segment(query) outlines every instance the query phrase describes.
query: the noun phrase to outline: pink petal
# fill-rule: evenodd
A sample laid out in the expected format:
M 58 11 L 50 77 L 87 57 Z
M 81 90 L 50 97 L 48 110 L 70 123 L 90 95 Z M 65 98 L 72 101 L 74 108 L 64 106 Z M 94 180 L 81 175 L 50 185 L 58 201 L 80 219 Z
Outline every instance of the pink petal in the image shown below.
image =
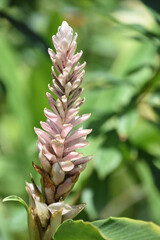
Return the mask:
M 86 62 L 83 63 L 83 64 L 75 66 L 74 73 L 75 74 L 82 70 L 86 65 Z
M 82 104 L 85 100 L 85 98 L 81 99 L 80 97 L 74 101 L 69 108 L 69 109 L 72 108 L 77 108 L 82 105 Z
M 82 128 L 78 129 L 72 132 L 72 134 L 66 139 L 65 143 L 67 143 L 75 139 L 79 138 L 83 136 L 85 136 L 91 133 L 92 129 L 80 129 Z
M 72 188 L 74 185 L 74 184 L 70 178 L 67 178 L 64 182 L 63 184 L 62 182 L 62 184 L 58 186 L 57 190 L 57 194 L 60 196 L 72 189 Z
M 54 36 L 53 34 L 52 39 L 53 44 L 55 47 L 57 51 L 58 45 L 58 43 L 55 35 Z
M 70 107 L 73 102 L 79 97 L 82 92 L 83 92 L 84 88 L 78 88 L 74 93 L 68 103 L 68 107 Z
M 74 160 L 74 164 L 75 166 L 86 163 L 92 159 L 93 157 L 93 155 L 89 155 L 91 156 L 84 157 L 79 159 L 75 161 Z
M 73 128 L 73 127 L 70 123 L 68 124 L 63 124 L 62 130 L 61 133 L 61 137 L 64 138 L 68 135 Z
M 67 101 L 68 101 L 66 96 L 65 95 L 61 97 L 61 100 L 63 104 L 64 109 L 68 108 L 67 107 Z
M 59 81 L 60 80 L 54 79 L 52 81 L 53 84 L 52 87 L 55 86 L 53 87 L 63 95 L 64 93 L 64 88 Z
M 67 153 L 75 150 L 78 149 L 88 146 L 89 142 L 86 142 L 86 141 L 82 139 L 82 140 L 77 141 L 75 140 L 70 143 L 69 142 L 67 146 L 65 146 L 64 153 Z
M 59 134 L 61 129 L 58 127 L 58 125 L 52 122 L 48 119 L 46 120 L 48 121 L 46 121 L 52 129 L 55 133 L 56 131 L 56 134 Z
M 77 45 L 77 44 L 76 40 L 78 35 L 77 34 L 76 32 L 75 35 L 71 44 L 70 49 L 69 47 L 68 58 L 71 59 L 72 59 L 73 56 L 75 52 Z
M 51 142 L 52 147 L 54 151 L 57 156 L 58 157 L 62 157 L 64 149 L 64 144 L 59 141 L 58 141 L 55 139 L 54 138 Z
M 58 108 L 62 118 L 66 117 L 65 116 L 65 112 L 61 101 L 59 100 L 61 99 L 57 99 L 56 104 L 57 108 Z
M 48 99 L 48 101 L 52 109 L 55 113 L 60 120 L 60 118 L 59 113 L 56 107 L 56 102 L 52 95 L 51 94 L 47 92 L 46 94 Z
M 61 83 L 63 87 L 65 87 L 66 81 L 66 76 L 63 74 L 59 74 L 58 79 L 60 83 Z
M 62 128 L 62 125 L 58 118 L 56 114 L 55 114 L 51 111 L 49 109 L 45 108 L 44 111 L 46 117 L 52 122 L 58 125 L 59 128 Z
M 54 59 L 55 55 L 55 53 L 52 49 L 48 48 L 48 52 L 51 58 L 51 60 Z
M 79 79 L 82 81 L 82 79 L 85 73 L 85 70 L 83 70 L 81 71 L 76 74 L 74 74 L 71 80 L 72 83 Z
M 39 159 L 42 166 L 45 171 L 49 172 L 51 167 L 51 165 L 45 156 L 43 154 L 41 150 L 39 154 Z
M 71 161 L 76 160 L 82 157 L 84 155 L 81 153 L 75 152 L 71 152 L 69 153 L 64 157 L 63 157 L 62 161 L 66 161 L 70 160 Z
M 38 128 L 34 127 L 34 130 L 37 135 L 39 139 L 42 144 L 49 144 L 51 140 L 50 136 L 49 135 L 49 134 L 42 130 Z
M 71 120 L 71 123 L 74 127 L 89 119 L 89 117 L 92 115 L 90 114 L 86 114 L 82 115 L 80 118 L 80 116 L 76 116 L 75 118 Z
M 67 51 L 69 46 L 68 43 L 67 39 L 64 38 L 62 41 L 61 47 L 63 52 L 66 52 Z
M 37 143 L 37 150 L 40 152 L 42 150 L 42 146 L 43 146 L 41 142 L 38 140 Z
M 64 177 L 65 179 L 65 174 L 63 170 L 61 168 L 59 164 L 60 163 L 57 163 L 53 164 L 51 172 L 52 178 L 53 181 L 56 186 L 60 184 L 62 181 L 63 183 Z
M 71 93 L 72 87 L 72 86 L 70 82 L 68 82 L 65 87 L 65 94 L 68 98 L 70 91 Z
M 58 132 L 54 131 L 53 130 L 50 126 L 50 125 L 45 122 L 40 121 L 41 127 L 46 131 L 52 135 L 54 137 L 57 133 Z
M 58 91 L 54 86 L 51 87 L 49 83 L 48 86 L 49 90 L 55 94 L 58 98 L 62 98 L 61 97 L 63 94 Z
M 68 32 L 68 34 L 66 36 L 66 40 L 67 38 L 68 45 L 70 45 L 73 35 L 73 31 L 72 31 Z
M 79 79 L 79 78 L 75 80 L 72 85 L 72 91 L 73 91 L 79 87 L 82 82 L 82 79 Z
M 76 108 L 72 108 L 68 110 L 67 113 L 65 120 L 65 123 L 69 123 L 76 115 L 79 111 L 79 108 L 74 109 Z
M 63 162 L 59 162 L 60 165 L 63 171 L 67 172 L 72 170 L 74 168 L 74 164 L 70 161 L 65 161 Z
M 57 162 L 57 159 L 55 155 L 49 151 L 48 150 L 44 144 L 42 151 L 43 154 L 47 159 L 53 163 Z
M 87 164 L 81 164 L 79 165 L 72 170 L 68 173 L 67 174 L 71 176 L 71 175 L 75 175 L 76 173 L 80 173 L 85 169 L 86 165 Z
M 83 53 L 82 49 L 81 51 L 73 56 L 71 60 L 72 60 L 73 64 L 73 65 L 78 62 Z

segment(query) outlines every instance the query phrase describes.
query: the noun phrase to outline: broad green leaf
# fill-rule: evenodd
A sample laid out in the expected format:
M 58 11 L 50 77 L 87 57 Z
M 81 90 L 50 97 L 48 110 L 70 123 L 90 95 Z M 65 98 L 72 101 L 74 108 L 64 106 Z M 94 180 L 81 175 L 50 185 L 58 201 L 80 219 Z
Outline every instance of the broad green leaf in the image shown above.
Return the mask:
M 103 84 L 101 87 L 101 89 L 92 90 L 85 91 L 85 96 L 86 94 L 87 98 L 86 102 L 82 108 L 85 112 L 91 112 L 92 114 L 92 118 L 93 120 L 93 116 L 99 117 L 100 116 L 96 114 L 103 113 L 109 113 L 113 112 L 118 111 L 128 104 L 130 100 L 133 96 L 135 93 L 135 88 L 132 86 L 134 85 L 127 85 L 122 84 L 124 85 L 117 85 L 113 87 L 110 87 L 105 89 Z
M 55 240 L 105 240 L 109 239 L 103 236 L 101 232 L 99 231 L 97 227 L 93 226 L 92 224 L 88 222 L 84 222 L 81 220 L 75 221 L 71 220 L 67 220 L 62 224 L 60 226 L 57 230 L 54 237 Z
M 134 128 L 138 119 L 138 112 L 134 110 L 130 111 L 128 111 L 127 114 L 122 115 L 118 120 L 117 123 L 117 127 L 116 125 L 119 136 L 120 134 L 121 139 L 122 139 L 126 140 L 124 139 L 128 138 L 129 133 L 132 132 L 133 126 Z
M 151 123 L 146 121 L 147 120 L 140 119 L 139 120 L 135 126 L 130 134 L 130 141 L 137 146 L 141 148 L 150 154 L 151 154 L 158 157 L 160 156 L 160 149 L 159 145 L 160 139 L 160 134 L 159 130 L 156 126 Z
M 160 238 L 160 227 L 157 225 L 151 222 L 146 222 L 138 220 L 135 220 L 127 218 L 116 218 L 110 217 L 109 219 L 105 220 L 101 220 L 93 222 L 92 224 L 100 229 L 101 232 L 110 240 L 159 240 Z
M 2 202 L 14 201 L 19 202 L 24 206 L 28 214 L 28 207 L 25 201 L 20 197 L 15 195 L 10 195 L 12 196 L 9 196 L 3 199 Z
M 95 168 L 100 178 L 104 178 L 110 173 L 118 167 L 121 161 L 122 157 L 119 151 L 114 148 L 100 148 L 97 152 L 95 156 L 94 162 L 95 164 Z

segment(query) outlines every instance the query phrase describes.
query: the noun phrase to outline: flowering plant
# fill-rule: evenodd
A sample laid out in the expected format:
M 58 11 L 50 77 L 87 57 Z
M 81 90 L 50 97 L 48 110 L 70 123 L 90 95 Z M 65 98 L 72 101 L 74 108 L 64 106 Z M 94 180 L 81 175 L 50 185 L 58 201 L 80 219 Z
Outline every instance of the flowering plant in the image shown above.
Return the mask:
M 40 167 L 33 162 L 33 166 L 41 177 L 41 187 L 38 187 L 31 175 L 31 183 L 26 182 L 26 189 L 29 195 L 30 202 L 29 209 L 25 202 L 20 197 L 14 196 L 7 197 L 2 201 L 19 201 L 24 205 L 28 213 L 28 225 L 31 240 L 63 240 L 73 239 L 78 240 L 86 239 L 91 240 L 108 240 L 106 239 L 117 240 L 123 239 L 130 240 L 136 240 L 141 239 L 156 240 L 160 239 L 160 228 L 152 223 L 146 223 L 141 221 L 137 221 L 125 218 L 110 218 L 106 220 L 102 220 L 91 223 L 86 223 L 82 221 L 75 221 L 67 220 L 74 218 L 85 206 L 85 204 L 71 206 L 64 201 L 72 189 L 80 174 L 86 168 L 86 163 L 92 159 L 92 156 L 85 156 L 76 150 L 87 146 L 86 136 L 91 132 L 91 129 L 83 129 L 83 127 L 76 128 L 77 126 L 87 120 L 91 114 L 78 115 L 81 106 L 84 102 L 85 98 L 81 99 L 80 95 L 84 89 L 80 87 L 85 72 L 84 69 L 86 63 L 80 64 L 79 61 L 83 51 L 75 54 L 77 43 L 77 32 L 73 37 L 73 29 L 64 21 L 58 30 L 58 33 L 52 38 L 56 53 L 51 48 L 48 51 L 53 64 L 52 71 L 52 85 L 48 86 L 51 93 L 47 92 L 47 96 L 51 110 L 45 108 L 44 113 L 47 119 L 46 122 L 40 122 L 42 129 L 34 128 L 38 138 L 37 147 L 39 154 Z
M 31 177 L 32 183 L 26 183 L 26 188 L 30 198 L 30 208 L 29 213 L 36 226 L 42 239 L 51 239 L 58 225 L 68 218 L 73 218 L 84 208 L 85 204 L 83 204 L 76 206 L 70 206 L 64 202 L 78 178 L 80 173 L 84 170 L 86 164 L 93 156 L 83 157 L 82 153 L 76 152 L 77 149 L 87 146 L 86 137 L 92 130 L 80 128 L 75 129 L 75 127 L 89 118 L 91 114 L 87 114 L 80 116 L 78 114 L 79 110 L 85 99 L 81 99 L 80 95 L 83 90 L 80 86 L 82 82 L 83 76 L 85 71 L 83 69 L 86 63 L 81 64 L 78 62 L 82 54 L 82 52 L 75 54 L 77 44 L 76 41 L 77 35 L 76 33 L 73 39 L 73 29 L 64 21 L 58 30 L 58 33 L 52 38 L 56 53 L 51 49 L 48 50 L 51 59 L 53 63 L 52 72 L 52 86 L 48 85 L 51 92 L 46 94 L 52 111 L 45 108 L 44 113 L 47 118 L 46 122 L 40 122 L 43 129 L 35 128 L 35 131 L 38 137 L 37 147 L 39 152 L 39 158 L 42 168 L 33 163 L 33 166 L 41 176 L 41 189 L 37 186 Z M 31 234 L 33 224 L 29 224 Z

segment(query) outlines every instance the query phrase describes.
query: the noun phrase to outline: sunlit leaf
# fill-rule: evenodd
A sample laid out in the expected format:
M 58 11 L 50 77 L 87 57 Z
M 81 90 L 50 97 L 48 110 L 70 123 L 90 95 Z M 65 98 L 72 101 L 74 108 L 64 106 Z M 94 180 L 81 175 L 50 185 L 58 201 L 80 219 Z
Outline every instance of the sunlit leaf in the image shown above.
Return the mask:
M 114 218 L 112 217 L 106 220 L 101 220 L 93 222 L 92 224 L 99 228 L 102 233 L 110 240 L 159 240 L 160 238 L 160 227 L 155 224 L 151 222 L 147 222 L 125 218 Z
M 95 156 L 95 162 L 94 160 L 95 166 L 95 168 L 98 173 L 99 177 L 102 178 L 106 177 L 106 176 L 118 167 L 122 159 L 121 153 L 117 150 L 113 148 L 100 148 L 97 152 Z

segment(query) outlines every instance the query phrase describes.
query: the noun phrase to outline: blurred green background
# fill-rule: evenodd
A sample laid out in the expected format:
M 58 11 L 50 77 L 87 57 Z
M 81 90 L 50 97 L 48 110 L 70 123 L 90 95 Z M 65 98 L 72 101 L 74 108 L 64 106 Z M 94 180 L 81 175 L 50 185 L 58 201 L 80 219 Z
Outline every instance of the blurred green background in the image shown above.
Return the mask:
M 88 203 L 85 209 L 78 217 L 90 221 L 111 216 L 122 216 L 152 221 L 160 225 L 160 54 L 160 2 L 151 0 L 140 1 L 126 0 L 58 0 L 45 0 L 41 1 L 35 0 L 0 0 L 0 199 L 12 194 L 18 195 L 28 202 L 28 198 L 25 188 L 25 180 L 30 181 L 30 173 L 32 173 L 38 184 L 39 178 L 32 167 L 32 161 L 38 162 L 38 156 L 36 148 L 36 136 L 33 130 L 33 126 L 40 127 L 39 120 L 45 120 L 43 110 L 48 104 L 45 93 L 48 85 L 51 81 L 51 62 L 47 53 L 47 48 L 52 46 L 51 38 L 63 20 L 67 21 L 78 34 L 78 50 L 82 49 L 84 53 L 80 63 L 87 60 L 86 72 L 83 83 L 85 89 L 84 94 L 86 101 L 81 109 L 81 113 L 92 113 L 91 117 L 84 126 L 94 129 L 88 140 L 92 143 L 82 151 L 86 154 L 94 154 L 94 158 L 87 166 L 67 200 L 71 204 L 82 202 Z M 28 240 L 26 213 L 22 206 L 15 203 L 0 204 L 0 240 Z

